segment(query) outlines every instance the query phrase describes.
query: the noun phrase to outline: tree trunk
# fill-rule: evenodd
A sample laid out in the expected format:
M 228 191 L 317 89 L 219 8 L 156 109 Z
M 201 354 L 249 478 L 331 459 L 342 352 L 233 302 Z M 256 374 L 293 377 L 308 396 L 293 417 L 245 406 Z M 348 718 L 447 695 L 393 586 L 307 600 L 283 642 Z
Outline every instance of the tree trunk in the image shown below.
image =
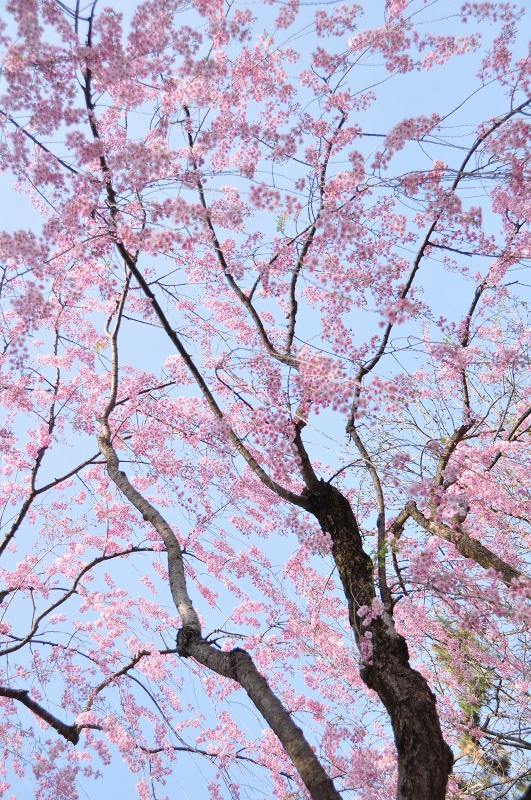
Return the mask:
M 317 518 L 322 530 L 330 534 L 333 544 L 332 551 L 348 603 L 350 622 L 362 653 L 360 674 L 366 685 L 378 694 L 391 719 L 398 755 L 398 777 L 397 800 L 445 800 L 448 777 L 453 765 L 453 754 L 443 738 L 436 708 L 436 699 L 423 676 L 410 665 L 406 640 L 396 632 L 391 610 L 387 609 L 365 626 L 357 612 L 363 605 L 370 609 L 376 596 L 373 578 L 373 563 L 365 551 L 355 516 L 347 499 L 334 487 L 322 480 L 304 492 L 309 511 Z

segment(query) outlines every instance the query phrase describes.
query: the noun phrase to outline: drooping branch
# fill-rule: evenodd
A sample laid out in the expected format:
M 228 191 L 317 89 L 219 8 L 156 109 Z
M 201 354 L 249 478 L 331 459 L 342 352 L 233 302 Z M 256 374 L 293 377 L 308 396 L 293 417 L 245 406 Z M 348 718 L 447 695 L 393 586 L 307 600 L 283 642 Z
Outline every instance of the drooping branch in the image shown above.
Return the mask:
M 79 731 L 76 725 L 69 725 L 63 722 L 51 713 L 40 704 L 30 698 L 28 689 L 12 689 L 8 687 L 0 686 L 0 696 L 11 698 L 18 701 L 28 708 L 38 717 L 44 721 L 66 739 L 75 745 L 79 742 Z
M 168 747 L 159 747 L 151 748 L 140 746 L 140 749 L 147 754 L 156 754 L 165 752 L 168 750 L 175 752 L 187 752 L 203 756 L 209 760 L 215 760 L 221 758 L 226 758 L 226 754 L 212 752 L 188 745 L 171 745 Z M 248 756 L 242 755 L 241 751 L 231 753 L 231 757 L 236 760 L 250 763 L 263 768 L 270 769 L 256 759 Z M 294 775 L 283 771 L 279 771 L 279 775 L 286 778 L 291 782 L 293 779 Z

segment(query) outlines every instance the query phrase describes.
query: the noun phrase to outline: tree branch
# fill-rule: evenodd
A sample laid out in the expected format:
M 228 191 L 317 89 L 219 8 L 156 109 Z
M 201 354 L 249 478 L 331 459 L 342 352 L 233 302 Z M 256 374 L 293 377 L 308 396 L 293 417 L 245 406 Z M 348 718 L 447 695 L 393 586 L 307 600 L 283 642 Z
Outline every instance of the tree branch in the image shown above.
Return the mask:
M 372 460 L 354 424 L 349 427 L 349 434 L 355 443 L 369 473 L 371 478 L 376 497 L 377 505 L 377 568 L 380 596 L 383 603 L 390 609 L 391 597 L 387 583 L 386 566 L 386 533 L 385 510 L 385 501 L 380 478 Z
M 512 567 L 477 540 L 461 530 L 457 530 L 443 523 L 437 523 L 425 517 L 413 502 L 406 505 L 407 514 L 427 531 L 444 539 L 454 545 L 460 554 L 467 558 L 474 560 L 478 564 L 486 569 L 493 569 L 500 574 L 505 584 L 511 586 L 514 582 L 529 578 L 519 570 Z
M 18 701 L 28 708 L 38 717 L 44 721 L 59 733 L 63 737 L 75 745 L 79 742 L 79 731 L 76 725 L 68 725 L 57 718 L 41 705 L 29 697 L 29 690 L 23 689 L 11 689 L 7 687 L 0 686 L 0 696 L 11 698 Z
M 212 239 L 214 250 L 222 271 L 229 285 L 248 312 L 252 319 L 267 351 L 270 356 L 283 363 L 295 366 L 295 361 L 288 352 L 282 353 L 277 350 L 271 341 L 266 331 L 263 323 L 250 298 L 246 296 L 231 274 L 230 270 L 213 223 L 206 199 L 203 183 L 200 176 L 194 152 L 194 140 L 191 129 L 191 115 L 189 109 L 185 104 L 183 108 L 187 121 L 187 136 L 190 155 L 194 172 L 194 176 L 201 206 L 204 211 L 204 221 Z
M 531 104 L 531 97 L 518 106 L 514 108 L 498 119 L 485 131 L 478 137 L 466 155 L 447 194 L 449 195 L 455 192 L 465 174 L 466 168 L 471 158 L 484 141 L 502 125 L 525 108 Z M 365 376 L 373 370 L 379 362 L 384 354 L 395 322 L 388 322 L 385 329 L 377 352 L 369 362 L 361 366 L 358 372 L 357 379 L 360 385 L 354 397 L 350 419 L 346 429 L 349 431 L 349 426 L 354 420 L 358 401 L 361 391 L 361 382 Z M 443 213 L 441 208 L 436 214 L 426 233 L 418 250 L 409 274 L 403 287 L 398 296 L 398 300 L 404 300 L 407 296 L 415 278 L 426 251 L 430 244 L 430 238 L 434 232 Z
M 306 740 L 300 728 L 296 726 L 287 710 L 273 692 L 264 676 L 258 671 L 250 655 L 244 650 L 236 648 L 229 652 L 219 651 L 192 630 L 182 629 L 179 633 L 177 642 L 179 654 L 184 657 L 192 656 L 195 660 L 222 676 L 233 679 L 239 683 L 279 739 L 308 790 L 313 800 L 340 800 L 339 794 L 317 758 L 313 749 Z
M 7 113 L 0 109 L 0 115 L 3 116 L 6 121 L 13 125 L 16 129 L 20 131 L 36 145 L 40 149 L 47 154 L 51 156 L 62 166 L 74 175 L 79 175 L 80 172 L 51 151 L 33 135 L 26 130 L 23 126 L 16 122 L 14 118 L 10 117 Z

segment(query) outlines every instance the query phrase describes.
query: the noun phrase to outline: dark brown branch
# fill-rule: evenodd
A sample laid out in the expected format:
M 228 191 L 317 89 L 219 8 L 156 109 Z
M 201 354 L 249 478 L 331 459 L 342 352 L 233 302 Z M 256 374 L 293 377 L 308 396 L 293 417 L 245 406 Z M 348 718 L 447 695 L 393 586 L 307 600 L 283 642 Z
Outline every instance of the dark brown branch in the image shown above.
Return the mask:
M 71 470 L 60 477 L 36 489 L 34 495 L 36 496 L 58 486 L 63 482 L 74 476 L 87 466 L 103 462 L 98 461 L 99 455 L 100 454 L 96 453 Z
M 3 116 L 6 121 L 13 125 L 16 129 L 20 131 L 36 145 L 40 149 L 55 159 L 62 166 L 73 174 L 78 175 L 81 173 L 73 167 L 51 151 L 41 142 L 14 119 L 0 109 L 0 115 Z
M 472 427 L 474 423 L 468 422 L 457 428 L 447 442 L 439 458 L 435 478 L 435 483 L 439 486 L 444 485 L 445 488 L 449 486 L 449 482 L 445 481 L 444 472 L 452 456 L 460 442 L 464 439 L 465 436 Z
M 269 767 L 261 763 L 257 760 L 248 756 L 242 755 L 240 751 L 228 754 L 224 752 L 223 756 L 219 753 L 211 752 L 195 747 L 187 745 L 171 745 L 167 747 L 162 747 L 148 748 L 139 745 L 140 749 L 147 754 L 155 754 L 167 752 L 168 750 L 178 752 L 187 752 L 203 756 L 209 759 L 227 758 L 227 757 L 251 763 L 256 766 L 262 767 L 266 769 L 270 769 Z M 291 781 L 294 779 L 294 775 L 282 771 L 277 773 Z
M 92 691 L 91 695 L 84 708 L 84 712 L 88 712 L 91 708 L 98 694 L 104 689 L 118 678 L 126 674 L 135 667 L 138 662 L 145 656 L 149 656 L 150 652 L 146 650 L 140 650 L 129 663 L 106 678 Z
M 28 708 L 38 717 L 44 721 L 59 733 L 63 737 L 75 745 L 79 742 L 79 731 L 76 725 L 68 725 L 57 718 L 41 705 L 29 697 L 29 690 L 23 689 L 12 689 L 0 686 L 0 696 L 11 698 L 18 701 Z
M 435 242 L 429 241 L 428 244 L 431 247 L 446 250 L 457 253 L 461 255 L 470 257 L 474 256 L 483 255 L 480 253 L 474 252 L 464 251 L 458 248 L 454 248 L 449 246 L 440 244 Z
M 37 631 L 42 620 L 68 600 L 75 593 L 84 575 L 88 573 L 91 569 L 99 564 L 112 559 L 137 552 L 141 552 L 145 548 L 130 548 L 130 549 L 100 556 L 95 558 L 82 568 L 70 587 L 61 598 L 52 604 L 37 616 L 33 622 L 30 630 L 25 636 L 20 638 L 12 636 L 10 638 L 18 643 L 0 650 L 0 657 L 7 655 L 20 649 L 29 642 L 33 640 L 33 637 Z M 11 592 L 16 591 L 16 587 L 12 587 L 7 591 Z
M 470 329 L 472 318 L 481 297 L 487 286 L 486 280 L 484 279 L 476 289 L 473 299 L 466 317 L 464 331 L 460 342 L 462 349 L 466 349 L 468 346 L 470 338 Z M 470 409 L 470 400 L 466 370 L 464 367 L 461 371 L 461 380 L 463 400 L 464 407 L 469 413 Z
M 398 563 L 397 555 L 394 547 L 391 551 L 393 565 L 398 582 L 403 594 L 406 597 L 410 595 L 407 589 L 402 576 L 402 572 Z
M 506 441 L 512 441 L 518 437 L 519 429 L 523 422 L 531 416 L 531 406 L 525 410 L 511 428 L 506 438 Z M 490 471 L 502 456 L 503 455 L 500 450 L 492 459 L 492 460 L 487 467 L 486 471 Z M 524 430 L 519 433 L 525 432 Z
M 295 435 L 293 441 L 294 447 L 299 464 L 299 470 L 308 489 L 313 489 L 317 487 L 319 482 L 312 465 L 306 449 L 302 441 L 301 432 L 306 423 L 295 415 Z
M 424 516 L 417 507 L 415 503 L 409 503 L 406 507 L 408 514 L 413 519 L 427 531 L 453 544 L 461 555 L 474 561 L 485 569 L 492 569 L 501 575 L 503 581 L 509 586 L 516 581 L 527 579 L 526 575 L 517 569 L 512 567 L 477 540 L 458 528 L 454 528 L 442 523 L 437 523 Z
M 410 665 L 406 640 L 396 631 L 391 606 L 375 616 L 368 616 L 376 599 L 373 580 L 373 563 L 365 551 L 357 521 L 348 500 L 331 484 L 320 481 L 318 487 L 307 493 L 311 513 L 317 518 L 322 530 L 330 535 L 332 540 L 332 552 L 348 603 L 349 619 L 361 652 L 360 675 L 367 686 L 377 692 L 391 719 L 398 755 L 398 797 L 402 800 L 445 800 L 448 777 L 453 763 L 453 756 L 443 737 L 437 712 L 435 698 L 423 676 Z
M 410 514 L 406 506 L 395 518 L 388 528 L 388 535 L 392 536 L 396 539 L 400 538 L 403 532 L 406 523 L 410 516 Z

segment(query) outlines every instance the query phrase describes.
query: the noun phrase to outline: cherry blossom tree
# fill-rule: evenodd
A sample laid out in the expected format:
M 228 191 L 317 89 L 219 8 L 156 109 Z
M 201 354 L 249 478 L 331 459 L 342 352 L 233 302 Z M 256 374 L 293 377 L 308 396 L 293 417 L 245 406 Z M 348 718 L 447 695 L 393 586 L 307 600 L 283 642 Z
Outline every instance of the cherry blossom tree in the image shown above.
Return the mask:
M 419 800 L 520 798 L 531 784 L 530 557 L 531 383 L 526 267 L 531 257 L 531 61 L 524 10 L 507 3 L 401 0 L 331 3 L 147 0 L 123 7 L 55 0 L 7 0 L 1 34 L 0 147 L 6 215 L 0 235 L 2 368 L 0 599 L 1 798 L 18 798 L 22 779 L 37 798 L 77 798 L 91 780 L 111 781 L 115 763 L 127 765 L 140 800 L 178 796 L 228 798 Z M 206 785 L 197 787 L 198 762 Z

